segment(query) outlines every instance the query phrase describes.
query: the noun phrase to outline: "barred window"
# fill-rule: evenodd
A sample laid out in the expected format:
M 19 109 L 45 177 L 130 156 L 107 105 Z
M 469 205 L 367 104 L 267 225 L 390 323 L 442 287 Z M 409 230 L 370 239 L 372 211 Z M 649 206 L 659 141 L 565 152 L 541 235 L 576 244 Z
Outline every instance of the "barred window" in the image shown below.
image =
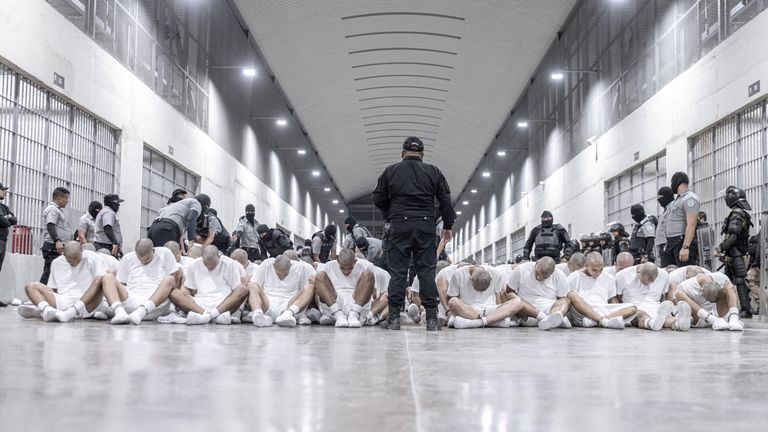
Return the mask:
M 740 112 L 725 119 L 690 139 L 691 189 L 699 196 L 701 203 L 701 210 L 707 213 L 708 222 L 718 233 L 729 211 L 723 199 L 725 189 L 731 185 L 737 186 L 745 191 L 752 208 L 753 224 L 757 225 L 760 212 L 766 199 L 764 195 L 768 189 L 764 187 L 768 179 L 768 175 L 764 172 L 768 162 L 766 158 L 768 151 L 766 141 L 768 137 L 768 120 L 766 114 L 766 100 L 746 108 Z
M 483 250 L 483 258 L 482 263 L 485 264 L 492 265 L 493 263 L 493 255 L 492 251 L 493 245 L 487 245 Z
M 666 184 L 666 154 L 662 152 L 651 159 L 636 165 L 617 176 L 605 182 L 606 200 L 606 225 L 617 221 L 630 228 L 634 222 L 631 217 L 630 207 L 635 204 L 644 204 L 646 215 L 659 215 L 663 209 L 658 205 L 657 198 L 658 189 Z M 600 227 L 593 227 L 597 231 L 604 228 Z
M 506 263 L 507 259 L 507 237 L 505 236 L 495 242 L 494 259 L 494 263 Z
M 512 259 L 517 255 L 522 255 L 525 244 L 526 239 L 525 234 L 525 228 L 521 228 L 513 232 L 510 236 L 510 245 L 509 255 Z
M 145 145 L 143 153 L 143 164 L 141 214 L 141 235 L 144 236 L 148 227 L 157 216 L 158 210 L 166 204 L 174 190 L 179 189 L 186 190 L 191 196 L 196 193 L 200 180 L 198 176 L 187 170 L 153 149 Z
M 92 200 L 102 201 L 104 195 L 116 192 L 115 175 L 118 165 L 117 157 L 118 131 L 38 84 L 0 63 L 0 180 L 11 188 L 5 202 L 17 216 L 19 225 L 28 227 L 35 245 L 31 252 L 38 253 L 42 242 L 43 222 L 41 216 L 42 211 L 50 200 L 52 191 L 57 187 L 65 187 L 71 191 L 70 202 L 65 213 L 74 232 L 79 216 L 86 212 L 89 204 Z M 22 251 L 13 251 L 29 253 L 29 248 Z

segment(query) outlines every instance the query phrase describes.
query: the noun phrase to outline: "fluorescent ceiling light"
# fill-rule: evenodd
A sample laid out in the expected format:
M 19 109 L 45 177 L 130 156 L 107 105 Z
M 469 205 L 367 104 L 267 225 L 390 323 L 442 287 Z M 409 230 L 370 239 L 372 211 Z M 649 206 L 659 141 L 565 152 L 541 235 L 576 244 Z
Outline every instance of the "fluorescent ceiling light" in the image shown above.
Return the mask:
M 501 150 L 496 152 L 497 156 L 502 157 L 506 156 L 506 151 Z
M 517 123 L 517 127 L 520 128 L 527 128 L 528 126 L 528 122 L 526 121 L 520 121 Z
M 288 123 L 286 119 L 280 118 L 276 120 L 276 124 L 279 126 L 286 126 Z
M 477 189 L 471 189 L 471 190 L 470 192 L 474 194 L 476 194 L 478 192 Z
M 561 72 L 556 72 L 551 74 L 551 79 L 557 81 L 563 80 L 564 76 L 565 75 Z
M 491 173 L 487 171 L 486 171 L 482 173 L 482 176 L 487 178 L 491 176 Z
M 297 150 L 297 152 L 299 155 L 304 155 L 306 154 L 306 150 L 302 149 Z
M 337 204 L 340 202 L 336 199 L 335 199 L 333 200 L 332 201 L 333 204 Z
M 326 192 L 330 192 L 331 190 L 331 188 L 327 187 L 325 187 L 324 190 Z
M 463 201 L 462 204 L 466 206 L 469 205 L 469 201 Z
M 255 76 L 256 74 L 256 70 L 253 68 L 244 68 L 242 72 L 244 76 L 251 77 Z
M 314 177 L 320 176 L 320 171 L 314 170 L 316 171 L 312 171 L 312 176 L 316 176 Z

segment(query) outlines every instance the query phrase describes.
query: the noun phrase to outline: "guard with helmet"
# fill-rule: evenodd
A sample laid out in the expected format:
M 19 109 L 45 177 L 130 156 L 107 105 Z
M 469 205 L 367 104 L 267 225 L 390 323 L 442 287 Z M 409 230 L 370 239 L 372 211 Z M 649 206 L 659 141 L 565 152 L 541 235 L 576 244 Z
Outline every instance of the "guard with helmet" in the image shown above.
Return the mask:
M 631 206 L 630 212 L 635 223 L 629 241 L 629 251 L 633 256 L 635 265 L 645 262 L 655 262 L 654 251 L 654 244 L 656 227 L 646 214 L 643 204 L 636 204 Z
M 750 213 L 752 209 L 746 198 L 745 192 L 734 186 L 730 186 L 726 189 L 725 198 L 726 204 L 731 210 L 723 224 L 722 233 L 724 237 L 715 254 L 721 257 L 724 267 L 724 272 L 736 287 L 741 308 L 739 314 L 740 318 L 752 318 L 753 313 L 750 303 L 749 289 L 746 283 L 747 271 L 747 259 L 749 243 L 749 230 L 752 225 Z
M 536 261 L 545 256 L 553 258 L 556 262 L 560 262 L 561 258 L 561 249 L 563 252 L 563 259 L 567 261 L 572 253 L 569 235 L 565 228 L 558 224 L 553 224 L 553 214 L 549 211 L 544 211 L 541 216 L 541 224 L 535 227 L 531 232 L 525 244 L 523 255 L 526 259 L 530 256 L 531 250 L 533 249 Z

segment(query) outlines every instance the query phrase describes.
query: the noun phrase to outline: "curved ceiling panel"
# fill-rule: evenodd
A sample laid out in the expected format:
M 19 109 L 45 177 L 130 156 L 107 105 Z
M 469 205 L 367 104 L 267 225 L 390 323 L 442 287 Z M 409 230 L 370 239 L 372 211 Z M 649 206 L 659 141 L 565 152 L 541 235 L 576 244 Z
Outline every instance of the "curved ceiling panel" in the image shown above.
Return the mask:
M 441 0 L 360 2 L 355 0 L 320 0 L 309 2 L 294 0 L 234 0 L 257 43 L 346 200 L 351 201 L 372 192 L 381 169 L 399 159 L 400 145 L 405 137 L 413 135 L 424 138 L 427 161 L 442 167 L 455 197 L 469 178 L 577 0 L 542 0 L 492 1 Z

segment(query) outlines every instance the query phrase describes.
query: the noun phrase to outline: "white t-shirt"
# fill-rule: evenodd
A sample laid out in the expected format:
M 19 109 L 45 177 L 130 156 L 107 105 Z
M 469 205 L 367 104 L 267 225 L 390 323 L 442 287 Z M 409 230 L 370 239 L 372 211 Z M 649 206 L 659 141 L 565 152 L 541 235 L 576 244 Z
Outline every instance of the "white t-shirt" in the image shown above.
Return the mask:
M 271 299 L 288 300 L 295 296 L 297 292 L 308 284 L 310 279 L 315 276 L 315 271 L 311 264 L 301 261 L 291 261 L 291 266 L 288 275 L 282 280 L 278 277 L 274 269 L 274 258 L 268 258 L 261 263 L 256 271 L 251 277 L 251 281 L 257 283 L 262 289 L 265 294 Z
M 684 281 L 677 286 L 677 290 L 684 293 L 703 308 L 707 310 L 712 308 L 713 304 L 704 297 L 702 286 L 698 283 L 697 276 Z M 712 277 L 714 281 L 724 287 L 730 283 L 730 279 L 725 274 L 718 272 L 706 274 L 711 277 Z
M 444 280 L 448 283 L 458 267 L 455 265 L 449 265 L 437 273 L 435 278 L 436 282 Z M 415 293 L 420 293 L 420 283 L 418 277 L 414 277 L 410 290 Z
M 389 272 L 379 267 L 374 266 L 373 269 L 375 280 L 375 291 L 380 294 L 388 292 L 388 286 L 391 279 Z M 414 281 L 415 284 L 418 278 L 417 277 Z
M 669 272 L 669 284 L 679 285 L 684 281 L 688 279 L 687 276 L 687 266 L 684 266 Z M 702 268 L 706 274 L 710 273 L 706 268 Z
M 607 267 L 604 267 L 602 274 L 608 274 L 614 277 L 616 276 L 617 270 L 616 266 L 611 266 Z
M 558 263 L 560 264 L 556 264 L 556 269 L 560 270 L 565 276 L 569 276 L 571 273 L 571 271 L 569 267 L 568 268 L 568 263 Z
M 351 293 L 355 288 L 358 280 L 365 270 L 373 271 L 373 264 L 366 260 L 362 259 L 357 259 L 354 268 L 347 277 L 341 271 L 337 260 L 326 262 L 322 271 L 327 274 L 336 291 L 344 291 Z
M 565 297 L 570 290 L 567 278 L 560 270 L 556 269 L 550 277 L 542 281 L 536 280 L 534 270 L 536 262 L 526 262 L 519 265 L 513 270 L 507 282 L 508 286 L 526 301 L 549 300 L 555 301 L 558 298 Z
M 668 292 L 668 273 L 662 269 L 659 269 L 658 275 L 654 282 L 649 285 L 643 285 L 640 280 L 636 270 L 637 266 L 632 266 L 617 273 L 615 278 L 616 284 L 616 293 L 622 296 L 622 302 L 637 305 L 660 304 L 660 297 Z
M 104 264 L 107 270 L 111 270 L 117 272 L 119 265 L 120 261 L 116 258 L 114 256 L 102 253 L 98 253 Z
M 134 251 L 124 256 L 120 263 L 117 274 L 117 279 L 127 286 L 128 291 L 143 297 L 150 297 L 156 290 L 164 278 L 175 273 L 178 269 L 177 263 L 174 256 L 171 251 L 163 247 L 155 247 L 153 259 L 147 265 L 143 265 L 139 260 Z
M 220 256 L 218 265 L 211 272 L 205 265 L 202 258 L 198 258 L 188 265 L 185 275 L 184 285 L 188 288 L 196 291 L 195 296 L 196 297 L 207 303 L 219 303 L 236 288 L 241 284 L 241 277 L 245 271 L 239 263 L 226 256 Z
M 504 286 L 504 281 L 501 273 L 494 268 L 489 266 L 464 266 L 454 272 L 449 282 L 447 295 L 450 297 L 458 297 L 463 301 L 469 305 L 496 305 L 496 297 L 502 290 Z M 481 267 L 488 271 L 491 277 L 491 282 L 488 288 L 484 291 L 480 292 L 475 290 L 472 284 L 470 276 L 470 269 Z
M 57 293 L 68 297 L 79 298 L 89 287 L 95 278 L 103 276 L 106 270 L 104 262 L 97 252 L 87 251 L 82 251 L 82 256 L 79 265 L 72 267 L 63 255 L 52 261 L 50 277 L 47 286 L 52 289 L 56 289 Z
M 589 305 L 595 306 L 607 304 L 611 298 L 616 297 L 616 286 L 614 277 L 604 272 L 602 272 L 596 279 L 584 273 L 584 271 L 577 271 L 569 274 L 568 281 L 571 291 L 575 292 L 581 296 Z

